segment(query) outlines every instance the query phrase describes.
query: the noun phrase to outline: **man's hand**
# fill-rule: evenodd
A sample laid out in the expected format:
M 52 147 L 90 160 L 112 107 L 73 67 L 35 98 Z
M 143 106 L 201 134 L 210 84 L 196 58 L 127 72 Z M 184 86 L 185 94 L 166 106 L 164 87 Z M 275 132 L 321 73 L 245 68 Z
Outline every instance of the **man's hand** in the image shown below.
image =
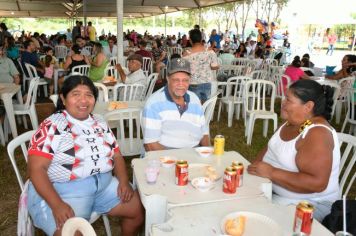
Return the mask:
M 261 162 L 254 163 L 248 166 L 247 170 L 249 174 L 255 175 L 266 178 L 271 179 L 271 176 L 274 169 L 274 167 L 267 163 L 262 161 L 259 161 Z

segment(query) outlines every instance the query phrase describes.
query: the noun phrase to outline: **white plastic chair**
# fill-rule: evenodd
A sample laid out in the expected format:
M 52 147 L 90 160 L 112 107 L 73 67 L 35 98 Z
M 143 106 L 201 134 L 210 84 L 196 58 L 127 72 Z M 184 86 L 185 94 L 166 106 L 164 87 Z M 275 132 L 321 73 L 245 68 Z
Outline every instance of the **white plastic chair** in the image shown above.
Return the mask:
M 331 117 L 332 120 L 335 110 L 335 109 L 340 92 L 340 86 L 335 82 L 329 81 L 325 81 L 325 80 L 323 81 L 318 81 L 318 83 L 322 85 L 329 86 L 333 89 L 334 93 L 333 94 L 333 103 Z
M 182 53 L 183 51 L 181 47 L 168 47 L 167 50 L 168 48 L 169 57 L 174 54 L 180 54 L 178 55 L 182 56 Z
M 343 125 L 342 126 L 341 132 L 343 133 L 346 127 L 347 123 L 351 124 L 350 125 L 349 133 L 352 134 L 356 135 L 356 105 L 354 96 L 356 95 L 356 89 L 350 88 L 352 89 L 348 89 L 347 96 L 347 104 L 348 108 Z
M 58 60 L 61 59 L 65 60 L 68 54 L 68 50 L 69 51 L 67 47 L 62 45 L 58 45 L 56 46 L 55 47 L 55 56 Z
M 236 119 L 239 119 L 240 109 L 241 105 L 243 105 L 243 101 L 244 87 L 245 82 L 251 79 L 250 77 L 246 76 L 237 76 L 228 79 L 225 96 L 220 99 L 219 104 L 218 117 L 218 121 L 220 120 L 220 116 L 222 107 L 223 104 L 227 105 L 228 117 L 228 127 L 231 127 L 232 125 L 233 116 L 235 107 L 236 105 Z
M 18 181 L 21 189 L 22 193 L 24 189 L 24 181 L 18 167 L 16 162 L 15 151 L 19 146 L 21 146 L 22 154 L 27 164 L 28 158 L 28 154 L 27 149 L 28 145 L 26 143 L 30 141 L 33 135 L 35 134 L 36 130 L 31 130 L 18 136 L 15 138 L 8 144 L 7 149 L 8 155 L 12 164 Z M 104 223 L 107 236 L 111 236 L 111 231 L 109 221 L 107 216 L 102 214 Z M 93 212 L 89 221 L 91 224 L 101 216 Z
M 93 55 L 93 47 L 91 46 L 85 46 L 83 49 L 91 54 L 88 56 Z
M 109 101 L 108 94 L 108 89 L 104 84 L 100 83 L 94 82 L 94 84 L 98 89 L 98 97 L 97 101 L 100 102 L 107 102 Z
M 79 66 L 74 66 L 71 71 L 72 74 L 79 74 L 85 76 L 89 76 L 90 65 L 77 65 Z
M 73 217 L 69 219 L 68 219 L 63 226 L 62 231 L 62 236 L 74 236 L 76 235 L 76 231 L 79 231 L 82 235 L 89 236 L 96 236 L 96 234 L 93 228 L 89 222 L 83 218 L 79 217 Z
M 276 88 L 273 82 L 265 80 L 250 80 L 245 83 L 244 94 L 244 100 L 246 124 L 245 135 L 247 138 L 247 144 L 251 146 L 254 124 L 256 119 L 263 119 L 264 121 L 263 134 L 266 138 L 268 129 L 268 120 L 271 119 L 274 121 L 274 132 L 277 127 L 277 115 L 274 111 L 274 102 L 275 98 Z M 267 99 L 267 92 L 270 88 L 271 94 L 269 99 Z
M 285 95 L 286 89 L 290 86 L 291 82 L 291 78 L 287 75 L 284 74 L 280 72 L 281 73 L 274 73 L 271 78 L 271 81 L 275 84 L 276 90 L 276 98 L 281 98 L 279 99 L 283 100 L 285 99 Z
M 148 79 L 148 83 L 146 95 L 144 100 L 146 100 L 151 96 L 159 74 L 157 73 L 151 73 L 147 79 Z
M 338 137 L 340 145 L 340 150 L 344 150 L 341 154 L 339 179 L 340 183 L 340 198 L 341 198 L 343 194 L 347 196 L 356 177 L 356 172 L 352 170 L 355 166 L 356 158 L 356 137 L 355 137 L 351 135 L 342 133 L 338 133 Z
M 219 92 L 217 93 L 209 98 L 210 99 L 206 100 L 202 106 L 204 112 L 205 120 L 207 126 L 208 128 L 211 121 L 212 120 L 214 115 L 214 111 L 216 103 L 219 93 Z
M 59 98 L 59 95 L 57 94 L 52 94 L 54 95 L 50 95 L 50 99 L 51 99 L 55 107 L 57 106 L 57 102 Z
M 235 59 L 231 61 L 232 65 L 236 65 L 245 66 L 245 67 L 249 65 L 250 61 L 250 59 L 246 58 L 235 58 Z
M 141 108 L 129 108 L 123 109 L 115 110 L 105 114 L 104 117 L 108 123 L 111 129 L 116 128 L 117 130 L 117 139 L 120 150 L 123 156 L 129 156 L 141 154 L 141 152 L 143 149 L 143 141 L 141 137 L 141 125 L 140 118 Z M 129 124 L 128 125 L 128 129 L 126 129 L 125 123 Z
M 23 104 L 14 104 L 13 106 L 14 114 L 17 115 L 29 115 L 33 129 L 37 129 L 38 127 L 38 122 L 36 110 L 35 105 L 36 98 L 39 79 L 37 76 L 30 81 L 29 91 L 28 89 L 27 99 L 25 103 Z M 25 117 L 23 117 L 23 120 L 25 129 L 28 129 L 27 124 Z
M 342 110 L 342 109 L 344 106 L 346 111 L 347 104 L 346 106 L 347 96 L 344 97 L 339 97 L 336 103 L 335 112 L 335 121 L 338 125 L 340 122 L 341 116 Z M 338 81 L 338 83 L 341 87 L 341 84 L 345 83 L 350 84 L 350 89 L 354 83 L 355 79 L 355 76 L 349 76 L 351 77 L 344 78 Z M 341 90 L 340 92 L 342 92 Z
M 218 74 L 223 74 L 228 77 L 236 76 L 240 76 L 245 75 L 246 71 L 246 66 L 240 65 L 221 65 L 218 71 Z
M 256 80 L 254 79 L 261 80 L 266 80 L 268 75 L 268 72 L 265 70 L 254 70 L 256 71 L 251 71 L 253 72 L 249 75 L 252 79 Z
M 105 79 L 105 77 L 109 76 L 113 76 L 116 80 L 118 79 L 118 75 L 117 71 L 115 67 L 110 65 L 109 63 L 108 66 L 105 68 L 104 73 L 104 77 L 103 79 Z
M 48 82 L 42 78 L 41 78 L 38 76 L 36 68 L 32 65 L 27 63 L 25 63 L 25 66 L 29 76 L 30 80 L 30 81 L 35 78 L 37 77 L 39 78 L 38 85 L 39 86 L 43 86 L 44 90 L 44 93 L 45 97 L 48 97 L 48 92 L 47 88 Z M 36 95 L 37 97 L 37 94 Z
M 112 66 L 115 66 L 117 63 L 117 57 L 115 56 L 111 57 L 110 58 L 110 63 L 108 63 Z
M 147 78 L 150 74 L 150 72 L 151 74 L 153 70 L 152 63 L 152 59 L 148 57 L 143 57 L 143 60 L 142 69 Z
M 113 96 L 113 100 L 122 101 L 142 101 L 144 97 L 144 94 L 146 90 L 146 88 L 144 85 L 140 84 L 116 84 L 114 87 Z
M 17 60 L 21 71 L 23 83 L 22 81 L 22 89 L 25 93 L 26 87 L 26 83 L 32 79 L 30 77 L 26 75 L 24 68 L 23 69 L 21 58 L 18 58 Z

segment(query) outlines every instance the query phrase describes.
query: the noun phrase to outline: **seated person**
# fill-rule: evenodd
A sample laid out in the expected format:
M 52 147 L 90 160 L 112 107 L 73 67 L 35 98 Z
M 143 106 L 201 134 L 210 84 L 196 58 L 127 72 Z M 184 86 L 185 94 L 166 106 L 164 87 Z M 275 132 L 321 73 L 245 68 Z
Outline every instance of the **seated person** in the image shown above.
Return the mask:
M 26 71 L 25 63 L 27 63 L 33 65 L 36 69 L 38 76 L 42 78 L 44 74 L 45 70 L 45 68 L 44 63 L 41 62 L 36 52 L 36 48 L 34 43 L 32 40 L 28 40 L 24 42 L 24 51 L 22 52 L 21 59 L 23 69 L 27 76 L 28 76 L 27 69 Z
M 142 69 L 141 68 L 143 63 L 143 59 L 141 55 L 136 54 L 132 54 L 127 58 L 128 64 L 128 71 L 126 68 L 122 68 L 121 64 L 116 64 L 116 68 L 120 76 L 122 83 L 129 84 L 141 84 L 145 86 L 147 86 L 147 79 Z
M 336 74 L 332 75 L 325 75 L 325 78 L 332 80 L 340 80 L 344 78 L 348 77 L 352 75 L 352 71 L 351 69 L 353 64 L 356 63 L 356 55 L 348 54 L 349 55 L 345 55 L 342 60 L 342 68 Z M 347 91 L 353 86 L 351 79 L 350 81 L 344 81 L 340 84 L 341 90 L 340 88 L 340 93 L 339 97 L 340 99 L 346 96 Z
M 30 179 L 28 191 L 28 210 L 35 226 L 39 227 L 48 235 L 61 235 L 61 229 L 66 220 L 75 216 L 89 220 L 92 212 L 122 217 L 121 224 L 122 235 L 137 235 L 140 227 L 144 221 L 144 211 L 137 191 L 132 189 L 127 174 L 124 160 L 121 154 L 115 137 L 102 116 L 92 114 L 98 96 L 98 92 L 92 81 L 87 76 L 75 75 L 65 80 L 61 91 L 60 98 L 57 103 L 57 111 L 43 122 L 31 140 L 28 152 L 28 171 Z
M 101 81 L 104 77 L 105 71 L 106 68 L 109 63 L 109 61 L 103 51 L 103 48 L 101 44 L 95 41 L 93 49 L 93 53 L 94 55 L 92 60 L 91 61 L 91 66 L 89 72 L 89 77 L 93 82 L 97 82 Z
M 286 69 L 284 74 L 289 76 L 291 78 L 291 82 L 294 82 L 301 79 L 309 79 L 309 76 L 305 74 L 305 72 L 299 67 L 301 67 L 301 63 L 300 58 L 299 56 L 295 56 L 291 64 Z
M 314 68 L 314 63 L 310 61 L 310 55 L 307 53 L 303 55 L 302 58 L 302 67 L 313 68 Z
M 144 136 L 144 143 L 146 151 L 162 150 L 172 148 L 183 148 L 201 146 L 210 146 L 209 135 L 209 129 L 206 125 L 205 120 L 204 113 L 199 99 L 196 94 L 188 90 L 190 79 L 190 63 L 184 59 L 173 59 L 169 65 L 167 85 L 150 96 L 145 105 L 143 112 L 143 117 L 142 124 Z
M 220 58 L 222 63 L 222 65 L 231 65 L 233 60 L 235 59 L 234 55 L 230 53 L 230 51 L 229 47 L 224 46 L 223 49 L 222 53 L 217 57 Z
M 338 138 L 336 131 L 332 128 L 328 122 L 331 117 L 333 100 L 332 99 L 333 89 L 328 86 L 321 86 L 318 82 L 311 80 L 299 80 L 291 85 L 286 94 L 286 99 L 282 102 L 281 117 L 286 121 L 271 138 L 268 144 L 257 156 L 256 160 L 247 168 L 248 173 L 271 179 L 273 186 L 273 201 L 283 205 L 296 204 L 305 199 L 315 206 L 314 216 L 317 220 L 321 221 L 330 211 L 332 203 L 339 198 L 339 189 L 338 178 L 339 172 L 340 152 Z
M 0 83 L 11 83 L 20 84 L 20 80 L 19 73 L 15 65 L 12 60 L 6 57 L 4 46 L 0 45 Z

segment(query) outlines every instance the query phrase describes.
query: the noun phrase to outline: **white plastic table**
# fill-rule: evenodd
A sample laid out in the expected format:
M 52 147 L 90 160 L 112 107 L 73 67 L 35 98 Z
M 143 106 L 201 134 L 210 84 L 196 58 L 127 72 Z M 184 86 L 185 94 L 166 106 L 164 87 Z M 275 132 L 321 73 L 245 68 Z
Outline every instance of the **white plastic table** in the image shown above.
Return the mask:
M 196 205 L 177 207 L 172 208 L 167 211 L 170 217 L 164 224 L 156 224 L 152 226 L 150 234 L 156 236 L 179 236 L 184 235 L 207 236 L 222 235 L 221 224 L 222 219 L 228 214 L 239 211 L 244 211 L 257 213 L 266 216 L 279 225 L 284 236 L 291 236 L 293 232 L 293 227 L 295 210 L 295 206 L 285 206 L 273 204 L 264 197 L 260 197 L 256 198 L 242 199 Z M 323 236 L 334 235 L 329 231 L 316 220 L 314 218 L 313 222 L 311 236 Z M 258 235 L 273 235 L 273 232 L 262 232 Z
M 99 114 L 103 115 L 109 112 L 108 107 L 110 102 L 97 102 L 94 108 L 93 114 Z M 142 101 L 127 101 L 122 103 L 127 103 L 129 109 L 130 108 L 139 108 L 143 109 L 144 105 L 144 102 Z
M 148 160 L 154 159 L 158 160 L 163 156 L 170 156 L 185 160 L 192 166 L 197 163 L 201 163 L 208 164 L 216 168 L 217 172 L 223 175 L 224 169 L 232 164 L 232 161 L 238 161 L 243 163 L 245 167 L 250 163 L 238 153 L 234 151 L 226 152 L 221 156 L 212 155 L 207 158 L 203 158 L 193 149 L 174 149 L 161 151 L 147 152 L 144 159 L 135 159 L 132 161 L 134 182 L 136 184 L 140 194 L 141 200 L 146 210 L 146 236 L 152 224 L 157 223 L 164 223 L 167 219 L 167 209 L 178 206 L 192 205 L 224 201 L 235 199 L 254 198 L 264 196 L 268 199 L 271 199 L 272 193 L 272 185 L 270 180 L 256 176 L 250 175 L 244 170 L 244 179 L 243 186 L 237 189 L 236 194 L 227 194 L 222 191 L 223 178 L 217 179 L 215 188 L 205 193 L 200 192 L 193 187 L 190 183 L 185 186 L 178 186 L 174 183 L 175 175 L 175 167 L 168 168 L 160 167 L 160 173 L 155 185 L 147 184 L 144 171 L 148 164 Z
M 16 94 L 17 94 L 17 98 L 20 104 L 23 104 L 23 102 L 21 90 L 21 86 L 11 83 L 0 83 L 0 97 L 3 101 L 8 119 L 9 121 L 10 127 L 12 134 L 13 138 L 17 137 L 18 136 L 14 112 L 13 108 L 12 97 Z

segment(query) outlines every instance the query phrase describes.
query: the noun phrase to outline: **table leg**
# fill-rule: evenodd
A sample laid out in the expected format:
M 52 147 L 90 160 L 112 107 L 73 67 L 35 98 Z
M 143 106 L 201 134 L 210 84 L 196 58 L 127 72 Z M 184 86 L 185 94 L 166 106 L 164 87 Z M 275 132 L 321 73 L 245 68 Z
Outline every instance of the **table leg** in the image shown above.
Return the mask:
M 58 75 L 59 71 L 55 69 L 54 72 L 54 94 L 57 94 L 58 86 Z
M 149 233 L 151 230 L 152 224 L 157 224 L 164 223 L 166 220 L 167 208 L 167 198 L 163 196 L 154 194 L 155 195 L 150 195 L 143 198 L 145 199 L 141 199 L 145 208 L 146 213 L 145 222 L 145 235 L 149 235 Z

